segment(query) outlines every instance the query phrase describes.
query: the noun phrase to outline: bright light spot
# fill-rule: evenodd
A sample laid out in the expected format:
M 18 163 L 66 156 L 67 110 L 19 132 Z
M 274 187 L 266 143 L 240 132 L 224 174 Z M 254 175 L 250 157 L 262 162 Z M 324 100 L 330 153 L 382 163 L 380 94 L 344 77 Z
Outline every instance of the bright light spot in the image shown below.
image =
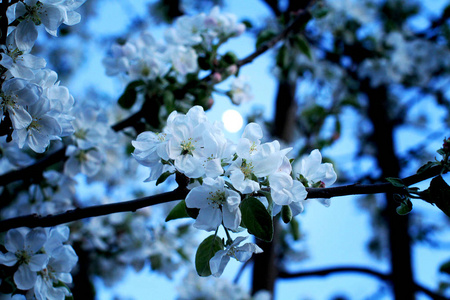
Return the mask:
M 222 121 L 226 130 L 231 133 L 234 133 L 238 131 L 242 128 L 243 124 L 243 119 L 241 115 L 238 111 L 230 109 L 225 111 L 222 116 Z

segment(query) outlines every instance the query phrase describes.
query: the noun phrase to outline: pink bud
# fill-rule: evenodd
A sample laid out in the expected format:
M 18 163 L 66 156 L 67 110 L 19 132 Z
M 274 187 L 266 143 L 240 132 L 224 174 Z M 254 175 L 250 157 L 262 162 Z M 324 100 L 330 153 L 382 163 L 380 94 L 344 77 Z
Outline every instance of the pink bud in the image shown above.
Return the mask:
M 232 65 L 229 66 L 229 68 L 228 66 L 226 70 L 227 74 L 232 75 L 236 74 L 237 70 L 238 72 L 238 67 L 234 64 Z
M 207 109 L 210 109 L 213 105 L 214 103 L 214 99 L 213 98 L 209 98 L 207 102 Z
M 221 82 L 222 80 L 222 75 L 218 72 L 214 72 L 212 76 L 213 81 L 217 83 Z

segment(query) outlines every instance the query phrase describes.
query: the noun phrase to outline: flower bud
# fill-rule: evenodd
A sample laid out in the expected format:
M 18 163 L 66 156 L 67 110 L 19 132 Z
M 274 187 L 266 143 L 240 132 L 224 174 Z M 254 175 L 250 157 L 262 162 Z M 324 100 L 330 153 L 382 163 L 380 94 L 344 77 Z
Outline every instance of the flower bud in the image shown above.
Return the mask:
M 233 75 L 237 73 L 238 69 L 238 67 L 235 64 L 228 66 L 226 69 L 227 74 L 229 75 Z
M 291 221 L 293 216 L 291 208 L 287 205 L 284 205 L 282 206 L 281 215 L 283 222 L 287 224 L 288 223 Z
M 444 139 L 443 144 L 443 149 L 445 152 L 449 152 L 450 150 L 450 138 L 448 139 Z
M 222 81 L 222 75 L 218 72 L 214 72 L 212 76 L 213 82 L 218 83 Z

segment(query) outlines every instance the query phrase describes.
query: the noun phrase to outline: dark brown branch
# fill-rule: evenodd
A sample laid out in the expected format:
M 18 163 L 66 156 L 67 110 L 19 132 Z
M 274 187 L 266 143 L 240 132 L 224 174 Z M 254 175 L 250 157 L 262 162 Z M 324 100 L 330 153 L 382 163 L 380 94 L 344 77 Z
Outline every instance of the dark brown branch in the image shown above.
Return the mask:
M 307 188 L 308 194 L 307 198 L 327 198 L 351 195 L 369 194 L 384 193 L 401 193 L 405 191 L 402 188 L 394 187 L 391 183 L 387 182 L 386 183 L 368 184 L 354 184 L 343 186 L 334 187 L 326 188 Z M 429 169 L 424 172 L 407 177 L 402 179 L 406 186 L 409 186 L 425 180 L 436 176 L 440 174 L 442 169 L 439 165 Z
M 187 183 L 185 176 L 178 176 L 177 181 L 180 187 L 173 191 L 156 195 L 123 202 L 103 205 L 92 206 L 84 208 L 79 208 L 56 215 L 44 216 L 44 217 L 34 214 L 4 220 L 0 222 L 0 232 L 19 227 L 47 227 L 54 226 L 86 218 L 106 215 L 119 212 L 134 211 L 141 208 L 186 198 L 188 191 L 185 187 Z M 380 183 L 382 184 L 362 185 L 351 185 L 329 188 L 308 188 L 308 198 L 328 198 L 348 195 L 361 194 L 384 193 L 400 193 L 404 190 L 395 187 L 388 183 Z M 410 185 L 438 175 L 441 169 L 438 165 L 420 174 L 410 176 L 403 179 L 406 185 Z
M 306 277 L 319 276 L 324 276 L 331 275 L 337 273 L 346 273 L 350 272 L 361 273 L 373 276 L 381 280 L 386 281 L 391 281 L 391 275 L 387 274 L 368 268 L 362 267 L 345 266 L 343 267 L 338 267 L 321 269 L 309 271 L 298 272 L 292 273 L 284 271 L 279 271 L 279 278 L 288 279 L 294 279 Z M 416 283 L 413 283 L 413 289 L 424 293 L 433 299 L 440 300 L 449 300 L 449 299 L 430 290 Z
M 5 0 L 2 0 L 2 2 L 0 5 L 0 29 L 1 33 L 0 42 L 1 45 L 6 45 L 6 41 L 8 28 L 8 20 L 6 12 L 9 5 L 9 1 Z
M 349 267 L 337 267 L 321 269 L 310 271 L 297 272 L 293 273 L 282 271 L 279 272 L 279 278 L 288 279 L 293 279 L 305 277 L 320 276 L 325 276 L 330 275 L 335 273 L 352 272 L 362 273 L 374 276 L 384 281 L 390 280 L 390 275 L 379 272 L 372 269 L 367 268 L 363 267 L 355 267 L 351 266 Z
M 48 167 L 56 163 L 66 160 L 65 153 L 66 147 L 56 151 L 42 159 L 31 165 L 27 167 L 17 170 L 11 171 L 0 176 L 0 186 L 2 186 L 15 181 L 28 179 L 42 176 L 42 172 Z
M 107 215 L 120 212 L 136 211 L 138 209 L 158 204 L 165 203 L 186 198 L 187 190 L 184 188 L 178 188 L 173 191 L 123 202 L 101 205 L 91 206 L 83 208 L 79 208 L 55 215 L 41 216 L 35 214 L 17 217 L 0 221 L 0 232 L 6 231 L 13 228 L 26 227 L 32 228 L 39 227 L 49 227 L 87 218 Z

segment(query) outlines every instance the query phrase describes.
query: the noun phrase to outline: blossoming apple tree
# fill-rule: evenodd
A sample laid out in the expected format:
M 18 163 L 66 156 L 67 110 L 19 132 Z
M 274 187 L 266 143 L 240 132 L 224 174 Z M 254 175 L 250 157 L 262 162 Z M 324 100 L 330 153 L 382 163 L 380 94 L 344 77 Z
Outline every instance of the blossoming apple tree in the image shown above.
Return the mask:
M 269 278 L 302 276 L 289 273 L 269 258 L 282 238 L 279 231 L 284 230 L 295 238 L 298 233 L 298 219 L 310 198 L 329 206 L 331 198 L 346 195 L 387 193 L 386 213 L 391 223 L 400 218 L 403 225 L 412 207 L 411 199 L 423 199 L 450 215 L 449 188 L 441 176 L 449 170 L 450 140 L 445 138 L 435 159 L 432 154 L 417 172 L 401 179 L 399 170 L 388 170 L 399 162 L 392 154 L 392 134 L 397 122 L 407 122 L 401 116 L 391 117 L 390 111 L 399 113 L 405 103 L 398 101 L 399 108 L 391 103 L 401 88 L 437 96 L 441 105 L 448 105 L 443 82 L 448 74 L 448 9 L 423 32 L 410 31 L 405 20 L 417 13 L 413 6 L 401 7 L 403 21 L 391 17 L 400 1 L 392 0 L 370 5 L 359 4 L 351 8 L 321 1 L 291 1 L 284 11 L 277 1 L 264 1 L 278 21 L 258 32 L 255 52 L 239 60 L 234 52 L 221 50 L 230 40 L 238 38 L 252 26 L 215 6 L 207 12 L 179 16 L 164 34 L 164 41 L 157 40 L 150 31 L 136 32 L 127 39 L 113 44 L 103 62 L 107 75 L 118 77 L 126 87 L 113 105 L 102 105 L 75 98 L 35 48 L 44 34 L 58 37 L 59 27 L 68 28 L 82 21 L 79 11 L 87 0 L 3 0 L 0 7 L 1 51 L 0 133 L 1 165 L 1 229 L 4 234 L 0 255 L 0 292 L 15 298 L 63 299 L 72 297 L 86 299 L 95 297 L 88 275 L 101 276 L 105 282 L 112 284 L 121 278 L 128 266 L 140 271 L 146 264 L 170 278 L 183 265 L 195 265 L 196 274 L 189 274 L 178 298 L 216 297 L 219 290 L 233 299 L 264 299 L 272 297 L 274 279 L 261 285 L 255 275 L 251 294 L 226 284 L 213 291 L 195 288 L 204 276 L 220 277 L 231 258 L 244 263 L 254 260 L 254 272 L 264 272 Z M 205 112 L 213 106 L 217 86 L 227 80 L 232 83 L 225 93 L 236 106 L 249 100 L 249 86 L 239 71 L 269 49 L 275 49 L 279 86 L 274 124 L 248 122 L 238 142 L 227 139 L 221 122 L 210 120 Z M 360 183 L 330 187 L 338 180 L 334 165 L 323 160 L 320 150 L 338 141 L 344 107 L 355 107 L 374 127 L 363 136 L 374 141 L 384 181 L 365 184 Z M 415 286 L 408 293 L 420 291 L 436 298 L 444 297 L 414 282 L 408 271 L 402 278 L 397 272 L 406 265 L 392 252 L 392 274 L 388 279 L 398 300 L 405 293 L 404 284 Z M 81 179 L 103 184 L 110 192 L 108 197 L 79 201 L 78 183 Z M 137 180 L 173 189 L 139 197 L 137 188 L 128 188 L 132 201 L 112 197 Z M 317 88 L 302 101 L 294 101 L 298 78 Z M 408 56 L 418 46 L 440 54 L 428 60 L 420 51 Z M 431 178 L 430 188 L 420 190 L 412 185 Z M 332 137 L 324 136 L 327 120 L 333 120 Z M 138 165 L 146 168 L 147 178 L 135 178 Z M 165 222 L 150 208 L 162 206 Z M 210 235 L 199 242 L 194 237 L 202 230 Z M 391 242 L 406 234 L 403 229 L 390 237 Z M 379 23 L 374 22 L 380 15 L 386 19 Z M 291 132 L 298 134 L 294 143 Z M 170 207 L 163 203 L 176 202 Z

